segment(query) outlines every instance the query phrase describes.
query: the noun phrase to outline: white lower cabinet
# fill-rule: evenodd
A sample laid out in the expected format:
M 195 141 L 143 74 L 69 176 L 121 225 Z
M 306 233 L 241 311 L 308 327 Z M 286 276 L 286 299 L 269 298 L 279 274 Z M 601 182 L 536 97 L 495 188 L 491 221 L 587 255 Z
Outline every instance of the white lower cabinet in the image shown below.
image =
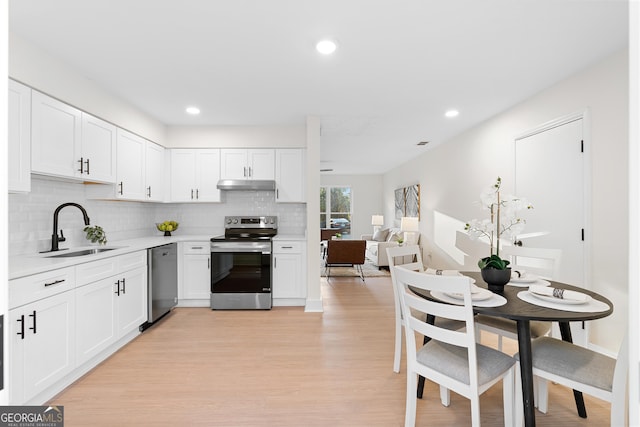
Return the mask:
M 210 302 L 210 285 L 211 281 L 210 264 L 210 247 L 209 242 L 182 242 L 182 264 L 181 293 L 180 298 L 182 306 L 209 306 Z
M 42 404 L 138 334 L 140 325 L 147 321 L 147 283 L 146 250 L 131 253 L 21 278 L 9 281 L 10 332 L 9 349 L 10 380 L 9 385 L 9 403 L 13 405 Z
M 273 275 L 272 294 L 274 306 L 293 305 L 305 305 L 305 300 L 307 294 L 305 260 L 305 242 L 301 241 L 291 241 L 279 240 L 273 242 Z
M 73 291 L 66 291 L 10 310 L 10 350 L 9 357 L 10 375 L 9 404 L 22 404 L 42 392 L 73 371 L 75 367 L 75 297 Z

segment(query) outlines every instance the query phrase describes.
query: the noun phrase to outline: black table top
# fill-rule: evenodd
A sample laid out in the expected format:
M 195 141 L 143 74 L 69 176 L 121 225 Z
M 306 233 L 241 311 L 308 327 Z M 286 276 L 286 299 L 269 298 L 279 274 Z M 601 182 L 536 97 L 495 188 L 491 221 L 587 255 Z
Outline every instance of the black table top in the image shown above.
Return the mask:
M 552 287 L 557 288 L 571 290 L 581 292 L 589 295 L 596 300 L 603 302 L 609 306 L 609 310 L 597 312 L 579 312 L 560 310 L 538 306 L 519 299 L 517 295 L 520 291 L 527 290 L 524 287 L 504 286 L 504 292 L 498 293 L 507 299 L 507 303 L 498 307 L 478 307 L 474 306 L 474 312 L 488 315 L 516 320 L 558 321 L 563 322 L 589 320 L 599 319 L 609 316 L 613 311 L 613 304 L 606 298 L 599 294 L 586 289 L 555 281 L 550 281 Z M 480 287 L 487 288 L 487 284 L 482 279 L 480 272 L 462 272 L 466 276 L 471 277 L 476 280 L 475 284 Z M 430 292 L 414 288 L 410 289 L 419 295 L 428 299 L 440 301 L 430 295 Z

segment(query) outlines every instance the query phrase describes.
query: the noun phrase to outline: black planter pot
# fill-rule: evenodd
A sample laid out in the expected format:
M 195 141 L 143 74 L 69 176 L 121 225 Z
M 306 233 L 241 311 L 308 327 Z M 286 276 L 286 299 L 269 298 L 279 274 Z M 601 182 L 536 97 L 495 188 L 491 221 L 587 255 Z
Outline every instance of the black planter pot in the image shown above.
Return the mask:
M 511 275 L 511 267 L 503 270 L 496 269 L 492 267 L 487 267 L 481 270 L 481 274 L 483 279 L 488 285 L 488 289 L 493 292 L 501 292 L 504 290 L 504 286 L 510 281 Z

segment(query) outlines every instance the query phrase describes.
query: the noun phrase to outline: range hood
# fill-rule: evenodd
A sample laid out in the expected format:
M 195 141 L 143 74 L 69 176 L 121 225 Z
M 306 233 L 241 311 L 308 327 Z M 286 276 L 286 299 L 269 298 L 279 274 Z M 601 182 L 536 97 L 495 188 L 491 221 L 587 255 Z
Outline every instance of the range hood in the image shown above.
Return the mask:
M 274 180 L 254 180 L 232 179 L 219 180 L 216 187 L 221 190 L 234 191 L 252 191 L 269 190 L 274 191 L 276 187 Z

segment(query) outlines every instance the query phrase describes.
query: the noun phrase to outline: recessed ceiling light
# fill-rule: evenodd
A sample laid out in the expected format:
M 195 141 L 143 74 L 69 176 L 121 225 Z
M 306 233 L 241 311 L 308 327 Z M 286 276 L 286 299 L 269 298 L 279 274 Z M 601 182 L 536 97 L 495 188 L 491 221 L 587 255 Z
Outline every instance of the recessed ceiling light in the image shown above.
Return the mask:
M 200 110 L 198 107 L 190 106 L 191 107 L 187 107 L 185 111 L 189 114 L 193 115 L 197 115 L 200 114 Z
M 316 46 L 316 50 L 321 53 L 325 55 L 327 55 L 331 54 L 336 50 L 337 46 L 336 42 L 331 40 L 323 40 L 319 42 L 318 42 Z
M 459 115 L 459 111 L 455 110 L 448 110 L 445 114 L 446 117 L 451 118 L 455 117 Z

